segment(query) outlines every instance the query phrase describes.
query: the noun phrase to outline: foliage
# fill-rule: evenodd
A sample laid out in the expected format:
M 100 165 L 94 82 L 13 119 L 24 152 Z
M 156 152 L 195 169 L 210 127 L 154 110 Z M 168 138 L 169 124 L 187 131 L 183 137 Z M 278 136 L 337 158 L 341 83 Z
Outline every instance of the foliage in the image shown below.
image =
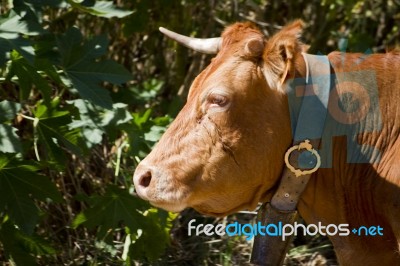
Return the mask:
M 59 21 L 48 19 L 60 11 L 62 16 L 85 16 L 97 21 L 102 18 L 125 17 L 133 13 L 106 1 L 43 1 L 13 1 L 12 6 L 3 12 L 0 22 L 0 70 L 1 76 L 0 131 L 0 240 L 4 253 L 0 258 L 4 260 L 10 260 L 19 265 L 29 265 L 37 263 L 54 263 L 54 256 L 63 256 L 57 250 L 66 243 L 55 242 L 55 237 L 48 233 L 41 223 L 51 219 L 50 209 L 56 206 L 61 209 L 70 208 L 74 202 L 81 202 L 81 208 L 74 209 L 69 221 L 62 221 L 57 226 L 70 226 L 79 234 L 87 234 L 92 231 L 96 231 L 95 247 L 103 252 L 115 254 L 112 261 L 153 261 L 162 254 L 169 240 L 168 233 L 173 216 L 152 208 L 128 192 L 132 185 L 129 176 L 122 168 L 126 161 L 133 163 L 146 154 L 170 121 L 168 117 L 150 117 L 150 108 L 143 114 L 140 109 L 130 108 L 126 104 L 112 98 L 112 92 L 117 92 L 130 85 L 120 86 L 132 80 L 133 76 L 124 66 L 107 57 L 109 46 L 109 38 L 106 34 L 84 32 L 88 30 L 72 20 L 60 20 L 65 24 L 59 27 Z M 114 165 L 104 167 L 116 170 L 106 180 L 91 184 L 89 190 L 79 186 L 79 191 L 70 191 L 65 187 L 62 196 L 58 190 L 71 182 L 80 183 L 85 177 L 85 171 L 92 167 L 86 159 L 102 145 L 116 149 L 117 153 L 110 153 L 109 159 Z M 148 96 L 131 94 L 138 101 L 148 100 Z M 126 244 L 115 245 L 116 238 Z M 152 85 L 158 87 L 160 83 L 155 80 Z M 94 181 L 97 173 L 92 171 Z M 89 257 L 83 257 L 80 261 L 85 261 Z
M 0 261 L 12 261 L 18 265 L 117 264 L 149 263 L 162 265 L 193 264 L 244 264 L 248 257 L 250 246 L 241 239 L 201 239 L 188 237 L 185 228 L 190 218 L 207 219 L 187 210 L 174 220 L 175 216 L 152 207 L 130 194 L 133 190 L 131 178 L 135 166 L 151 149 L 181 107 L 193 79 L 209 63 L 210 57 L 196 53 L 167 40 L 158 33 L 158 27 L 163 26 L 184 34 L 203 37 L 217 36 L 228 23 L 241 20 L 254 21 L 268 37 L 287 22 L 300 17 L 307 23 L 303 39 L 312 46 L 309 51 L 325 53 L 336 49 L 363 52 L 379 52 L 396 47 L 399 43 L 400 12 L 398 0 L 371 0 L 275 1 L 258 0 L 176 1 L 164 0 L 146 1 L 142 0 L 116 1 L 86 0 L 1 0 L 0 10 Z M 320 238 L 299 241 L 289 253 L 289 262 L 293 264 L 312 260 L 313 254 L 332 257 L 330 245 Z M 240 214 L 227 219 L 251 219 Z

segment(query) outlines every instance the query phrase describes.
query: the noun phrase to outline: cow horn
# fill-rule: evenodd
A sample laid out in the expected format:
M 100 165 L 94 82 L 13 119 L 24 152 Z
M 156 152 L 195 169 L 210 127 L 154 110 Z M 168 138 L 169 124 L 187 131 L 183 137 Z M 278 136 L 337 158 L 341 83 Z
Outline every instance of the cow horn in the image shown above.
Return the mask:
M 182 44 L 187 47 L 199 52 L 209 54 L 215 54 L 219 51 L 221 44 L 222 41 L 220 37 L 216 38 L 211 38 L 203 39 L 190 37 L 179 34 L 162 27 L 158 29 L 165 35 L 171 39 L 172 39 Z

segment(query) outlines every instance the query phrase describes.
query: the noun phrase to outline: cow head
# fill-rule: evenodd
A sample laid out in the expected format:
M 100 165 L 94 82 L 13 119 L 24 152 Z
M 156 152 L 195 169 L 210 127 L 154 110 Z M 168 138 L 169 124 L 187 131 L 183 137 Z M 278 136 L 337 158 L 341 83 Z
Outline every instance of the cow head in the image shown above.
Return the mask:
M 219 51 L 210 65 L 197 76 L 190 89 L 186 104 L 152 151 L 138 166 L 134 175 L 134 184 L 138 195 L 152 204 L 170 211 L 180 211 L 187 207 L 192 207 L 202 213 L 218 216 L 225 215 L 243 209 L 254 209 L 259 201 L 269 200 L 278 181 L 283 164 L 283 156 L 291 141 L 290 119 L 285 92 L 283 88 L 286 79 L 294 77 L 304 63 L 301 54 L 303 47 L 298 38 L 302 28 L 302 21 L 295 21 L 267 40 L 254 25 L 247 23 L 237 23 L 227 28 L 219 39 L 211 39 L 212 51 Z M 207 52 L 207 48 L 201 47 L 200 51 Z

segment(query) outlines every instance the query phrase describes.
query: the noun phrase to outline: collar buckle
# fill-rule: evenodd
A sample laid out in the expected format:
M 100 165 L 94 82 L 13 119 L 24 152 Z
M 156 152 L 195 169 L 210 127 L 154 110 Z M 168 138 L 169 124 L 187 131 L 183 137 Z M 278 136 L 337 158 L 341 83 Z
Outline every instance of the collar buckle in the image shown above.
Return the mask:
M 296 177 L 304 176 L 305 175 L 309 175 L 313 173 L 319 169 L 321 165 L 321 159 L 319 154 L 313 147 L 309 140 L 308 139 L 304 141 L 297 145 L 295 145 L 288 149 L 285 155 L 284 160 L 287 167 L 291 172 L 295 174 Z M 290 156 L 291 153 L 297 150 L 298 151 L 302 150 L 302 149 L 306 150 L 316 157 L 316 162 L 315 166 L 311 169 L 305 170 L 297 169 L 292 165 L 291 164 L 289 160 Z

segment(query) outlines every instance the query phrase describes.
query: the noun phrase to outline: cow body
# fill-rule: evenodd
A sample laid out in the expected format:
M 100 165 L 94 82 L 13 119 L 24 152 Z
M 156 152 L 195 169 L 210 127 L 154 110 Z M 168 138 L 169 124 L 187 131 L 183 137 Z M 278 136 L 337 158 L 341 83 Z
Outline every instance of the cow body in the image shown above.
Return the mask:
M 333 224 L 348 223 L 352 229 L 359 226 L 381 225 L 384 229 L 384 236 L 367 236 L 363 237 L 351 235 L 347 237 L 336 236 L 331 238 L 340 262 L 344 265 L 400 265 L 399 251 L 400 245 L 400 106 L 396 103 L 400 98 L 400 74 L 396 70 L 400 68 L 400 55 L 394 53 L 370 55 L 361 64 L 354 64 L 364 55 L 358 54 L 343 54 L 336 52 L 329 55 L 329 59 L 336 73 L 351 73 L 361 70 L 374 70 L 378 89 L 380 114 L 382 121 L 382 127 L 377 131 L 359 134 L 357 139 L 359 143 L 377 148 L 380 152 L 380 159 L 375 163 L 370 164 L 360 163 L 347 164 L 347 141 L 345 137 L 334 138 L 332 153 L 333 157 L 332 168 L 321 169 L 314 174 L 302 196 L 298 206 L 299 212 L 307 223 L 316 223 L 320 221 L 326 224 Z
M 306 48 L 297 40 L 301 30 L 301 22 L 297 21 L 286 27 L 266 42 L 261 33 L 251 25 L 238 23 L 226 29 L 223 35 L 220 51 L 209 66 L 195 79 L 190 90 L 187 103 L 155 148 L 139 165 L 134 176 L 135 187 L 139 195 L 153 204 L 171 211 L 179 211 L 187 207 L 192 207 L 205 214 L 221 216 L 243 209 L 254 209 L 259 201 L 269 201 L 277 186 L 283 165 L 283 155 L 292 142 L 289 108 L 285 85 L 289 79 L 306 77 L 306 62 L 301 54 Z M 383 236 L 330 236 L 341 265 L 400 265 L 400 72 L 400 55 L 396 53 L 378 54 L 365 57 L 360 54 L 346 54 L 335 52 L 328 56 L 335 74 L 345 73 L 349 75 L 358 71 L 373 70 L 379 99 L 379 130 L 360 130 L 356 137 L 356 142 L 379 150 L 379 159 L 369 163 L 348 163 L 348 141 L 345 136 L 334 136 L 332 142 L 332 166 L 318 170 L 312 177 L 298 204 L 298 210 L 307 223 L 338 224 L 344 223 L 354 227 L 375 225 L 383 227 Z M 341 95 L 341 87 L 336 90 Z

